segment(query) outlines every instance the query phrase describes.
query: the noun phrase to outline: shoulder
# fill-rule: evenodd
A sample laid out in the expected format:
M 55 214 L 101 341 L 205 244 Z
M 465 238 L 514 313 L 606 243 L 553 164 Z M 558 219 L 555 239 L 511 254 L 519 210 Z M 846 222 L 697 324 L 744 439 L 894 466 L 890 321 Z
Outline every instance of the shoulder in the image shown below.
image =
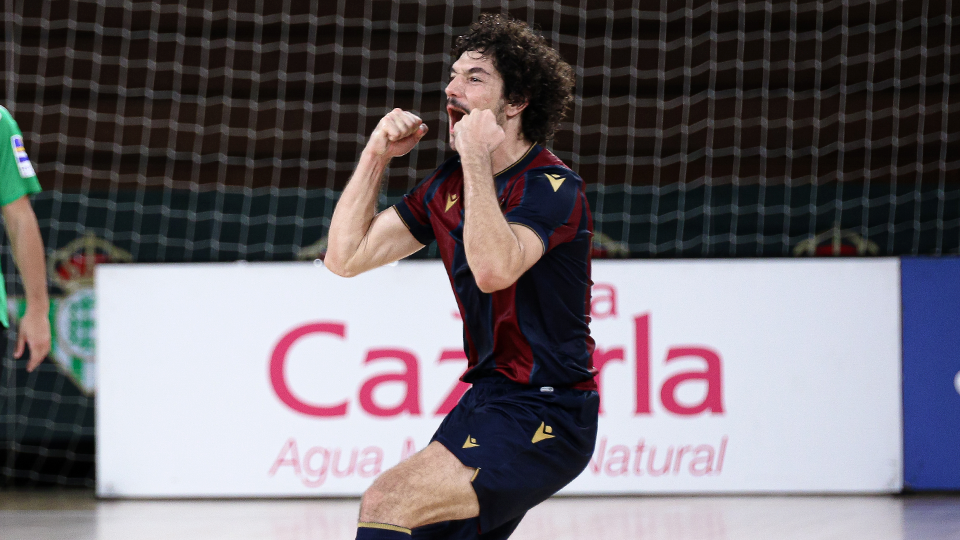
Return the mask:
M 577 209 L 585 204 L 585 193 L 581 178 L 570 169 L 561 165 L 549 165 L 527 169 L 517 180 L 517 188 L 512 191 L 511 200 L 519 213 L 533 213 L 555 225 L 566 221 Z
M 554 167 L 564 169 L 573 173 L 572 169 L 566 165 L 563 161 L 547 148 L 537 145 L 539 151 L 529 165 L 530 168 L 537 168 Z
M 19 130 L 19 129 L 14 119 L 9 111 L 4 107 L 0 105 L 0 134 L 4 134 L 8 137 L 12 134 L 16 134 Z
M 554 192 L 569 191 L 572 187 L 576 192 L 583 188 L 583 181 L 580 176 L 571 169 L 560 159 L 546 148 L 541 148 L 539 153 L 530 163 L 524 172 L 527 182 L 531 182 L 552 188 Z
M 584 189 L 583 180 L 573 171 L 562 164 L 556 165 L 549 165 L 529 169 L 524 173 L 525 191 L 536 193 L 545 196 L 549 195 L 551 198 L 570 199 L 577 197 Z
M 518 204 L 535 205 L 542 208 L 549 207 L 560 213 L 567 213 L 576 205 L 584 192 L 583 180 L 550 151 L 536 144 L 536 154 L 532 155 L 524 167 L 515 177 L 515 186 L 521 188 L 513 190 L 513 197 Z

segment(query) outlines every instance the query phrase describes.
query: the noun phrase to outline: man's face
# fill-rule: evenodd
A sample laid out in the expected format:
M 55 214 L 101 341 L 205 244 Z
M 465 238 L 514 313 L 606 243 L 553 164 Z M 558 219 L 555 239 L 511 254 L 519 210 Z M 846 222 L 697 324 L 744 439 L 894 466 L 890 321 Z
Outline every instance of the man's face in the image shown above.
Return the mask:
M 451 147 L 456 150 L 454 126 L 466 114 L 475 109 L 489 109 L 495 113 L 498 124 L 503 125 L 505 121 L 503 91 L 503 81 L 492 60 L 475 51 L 467 51 L 451 66 L 450 79 L 445 91 L 447 98 L 447 111 L 449 119 L 449 139 Z

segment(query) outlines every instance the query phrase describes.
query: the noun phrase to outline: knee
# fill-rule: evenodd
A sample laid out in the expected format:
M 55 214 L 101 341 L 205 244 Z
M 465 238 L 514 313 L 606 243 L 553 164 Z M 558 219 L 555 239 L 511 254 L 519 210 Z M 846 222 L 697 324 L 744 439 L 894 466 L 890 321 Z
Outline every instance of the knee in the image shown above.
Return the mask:
M 372 521 L 371 516 L 375 515 L 378 510 L 383 504 L 384 492 L 374 484 L 369 487 L 362 495 L 360 507 L 360 521 Z
M 400 525 L 389 520 L 397 520 L 403 516 L 397 515 L 398 506 L 395 500 L 398 486 L 392 484 L 386 473 L 376 480 L 363 494 L 360 507 L 360 521 L 381 522 Z

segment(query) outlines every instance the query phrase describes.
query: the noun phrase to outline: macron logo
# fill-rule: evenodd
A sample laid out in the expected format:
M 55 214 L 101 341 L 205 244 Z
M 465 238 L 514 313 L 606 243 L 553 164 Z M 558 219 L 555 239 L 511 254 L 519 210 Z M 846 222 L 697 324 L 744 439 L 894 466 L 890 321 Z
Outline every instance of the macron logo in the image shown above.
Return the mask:
M 555 192 L 557 192 L 565 179 L 562 175 L 550 174 L 545 174 L 546 177 L 550 182 Z

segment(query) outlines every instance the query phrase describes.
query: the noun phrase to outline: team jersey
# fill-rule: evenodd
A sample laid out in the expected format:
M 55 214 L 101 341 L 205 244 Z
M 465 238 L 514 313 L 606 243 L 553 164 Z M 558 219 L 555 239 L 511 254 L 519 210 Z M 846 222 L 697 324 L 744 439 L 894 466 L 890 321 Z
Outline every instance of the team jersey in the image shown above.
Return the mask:
M 494 181 L 500 206 L 508 222 L 527 227 L 537 234 L 543 245 L 544 255 L 510 287 L 487 295 L 479 289 L 467 262 L 463 239 L 463 174 L 458 155 L 451 158 L 410 192 L 394 207 L 415 238 L 424 245 L 436 241 L 464 322 L 464 346 L 469 365 L 461 380 L 471 383 L 486 377 L 498 376 L 526 385 L 568 387 L 589 390 L 596 389 L 592 359 L 594 344 L 588 328 L 590 307 L 592 219 L 582 179 L 553 154 L 539 145 L 535 145 L 519 161 L 496 175 Z
M 0 206 L 5 206 L 26 195 L 40 192 L 41 188 L 38 181 L 33 167 L 26 152 L 22 134 L 17 124 L 11 115 L 4 107 L 0 106 Z M 0 282 L 0 321 L 5 327 L 9 325 L 6 307 L 6 292 L 1 279 Z

